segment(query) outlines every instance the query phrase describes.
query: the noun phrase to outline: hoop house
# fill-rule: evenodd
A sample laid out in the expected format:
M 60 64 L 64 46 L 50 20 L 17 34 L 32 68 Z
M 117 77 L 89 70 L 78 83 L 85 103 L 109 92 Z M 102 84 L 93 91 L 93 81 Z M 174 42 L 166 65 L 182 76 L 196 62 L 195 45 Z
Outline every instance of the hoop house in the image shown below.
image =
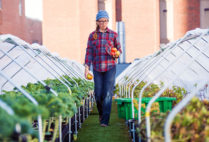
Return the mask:
M 131 120 L 128 122 L 131 122 L 131 129 L 134 142 L 135 140 L 135 123 L 134 119 L 138 116 L 138 125 L 141 125 L 142 121 L 142 114 L 146 121 L 146 141 L 151 141 L 151 130 L 150 117 L 152 117 L 152 108 L 154 103 L 160 103 L 156 106 L 161 110 L 158 111 L 162 112 L 163 103 L 159 102 L 159 97 L 163 96 L 164 97 L 175 97 L 177 101 L 173 110 L 169 105 L 168 112 L 170 109 L 171 113 L 166 122 L 165 130 L 164 132 L 166 137 L 165 141 L 170 141 L 170 135 L 167 133 L 170 133 L 169 127 L 175 115 L 196 95 L 200 100 L 209 100 L 208 86 L 209 80 L 209 29 L 195 29 L 195 30 L 187 32 L 184 37 L 174 42 L 168 44 L 162 49 L 158 52 L 154 54 L 144 58 L 135 61 L 117 78 L 116 83 L 118 84 L 119 94 L 120 97 L 131 98 L 131 107 L 129 107 L 132 114 Z M 147 106 L 143 109 L 142 106 L 144 103 L 145 97 L 150 97 L 149 102 L 144 104 Z M 180 94 L 183 96 L 180 97 L 174 94 Z M 127 110 L 123 112 L 127 113 Z M 136 114 L 136 109 L 138 110 Z
M 92 96 L 93 82 L 85 79 L 84 74 L 84 66 L 74 61 L 62 58 L 56 53 L 51 53 L 46 47 L 35 44 L 31 45 L 16 37 L 11 35 L 1 35 L 0 38 L 0 90 L 0 100 L 2 99 L 0 106 L 10 114 L 14 114 L 16 116 L 31 120 L 31 125 L 36 126 L 36 120 L 38 120 L 39 141 L 41 142 L 46 139 L 54 141 L 57 139 L 56 135 L 58 126 L 59 128 L 59 141 L 76 139 L 78 128 L 81 128 L 81 124 L 89 114 L 94 100 L 93 100 Z M 34 115 L 39 117 L 36 119 L 34 118 L 31 111 L 27 106 L 30 106 L 31 101 L 35 105 L 33 109 L 35 110 Z M 23 117 L 20 112 L 25 109 L 27 109 L 29 115 Z M 18 108 L 18 104 L 11 102 L 15 101 L 23 103 L 23 99 L 25 102 L 22 107 Z M 53 132 L 51 132 L 51 126 L 53 122 L 54 124 Z M 30 102 L 24 99 L 21 94 L 23 94 Z M 63 134 L 62 129 L 69 129 Z M 62 125 L 64 121 L 68 125 Z M 28 140 L 33 139 L 32 135 Z M 41 117 L 43 115 L 43 123 Z M 0 140 L 4 140 L 0 136 Z

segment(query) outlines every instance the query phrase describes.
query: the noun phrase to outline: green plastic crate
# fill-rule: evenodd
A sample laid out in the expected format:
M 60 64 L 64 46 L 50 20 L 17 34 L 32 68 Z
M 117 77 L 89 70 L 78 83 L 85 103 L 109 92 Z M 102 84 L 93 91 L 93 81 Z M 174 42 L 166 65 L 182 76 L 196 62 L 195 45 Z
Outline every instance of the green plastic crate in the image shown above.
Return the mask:
M 118 98 L 114 100 L 117 102 L 118 116 L 120 118 L 122 118 L 126 120 L 132 119 L 132 113 L 131 102 L 131 98 Z M 155 102 L 159 102 L 160 112 L 167 112 L 167 111 L 172 109 L 172 104 L 174 100 L 175 102 L 176 98 L 172 97 L 162 97 L 158 98 Z M 152 98 L 142 98 L 142 104 L 145 103 L 146 107 L 147 105 L 151 99 Z M 137 119 L 138 117 L 138 110 L 134 107 L 135 118 Z M 140 110 L 143 112 L 145 112 L 145 109 L 143 108 Z M 134 98 L 137 99 L 137 103 L 138 102 L 138 98 Z
M 117 98 L 119 99 L 115 99 L 115 100 L 117 103 L 118 117 L 121 118 L 125 118 L 125 111 L 124 98 Z
M 131 99 L 129 98 L 118 98 L 114 100 L 117 102 L 118 117 L 120 118 L 123 118 L 127 120 L 128 120 L 129 116 L 131 116 L 132 110 L 130 113 L 129 109 L 131 108 Z M 137 114 L 137 112 L 135 108 L 135 117 Z M 143 112 L 143 107 L 142 110 Z

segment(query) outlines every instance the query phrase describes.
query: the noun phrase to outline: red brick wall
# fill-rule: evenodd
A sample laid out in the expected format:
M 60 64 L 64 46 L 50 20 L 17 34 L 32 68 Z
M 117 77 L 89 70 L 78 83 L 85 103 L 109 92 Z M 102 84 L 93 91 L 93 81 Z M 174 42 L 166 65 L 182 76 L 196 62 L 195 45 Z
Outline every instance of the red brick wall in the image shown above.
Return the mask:
M 195 28 L 200 27 L 200 0 L 174 0 L 174 38 L 177 39 L 181 37 L 189 30 L 191 30 Z
M 143 0 L 126 0 L 124 1 L 122 0 L 122 21 L 125 22 L 125 32 L 126 39 L 125 43 L 126 49 L 126 62 L 132 62 L 135 58 L 139 58 L 152 54 L 156 51 L 159 50 L 160 40 L 160 34 L 159 7 L 159 1 L 157 0 L 146 0 L 146 2 Z
M 122 5 L 121 0 L 116 0 L 116 21 L 122 21 L 122 6 L 121 3 Z
M 84 0 L 80 1 L 76 0 L 59 0 L 61 1 L 53 0 L 43 0 L 43 45 L 47 47 L 51 52 L 57 52 L 60 56 L 74 60 L 80 63 L 84 63 L 85 54 L 86 50 L 88 37 L 91 32 L 96 29 L 96 15 L 98 11 L 98 0 Z
M 19 0 L 11 0 L 13 1 L 6 0 L 2 0 L 2 9 L 0 9 L 0 33 L 3 34 L 11 34 L 17 36 L 22 39 L 30 43 L 31 43 L 34 41 L 38 41 L 38 43 L 42 43 L 42 26 L 40 21 L 29 19 L 25 17 L 25 2 L 26 1 L 22 0 L 22 16 L 19 15 Z M 33 33 L 30 32 L 33 31 Z
M 35 20 L 27 18 L 25 19 L 26 21 L 26 25 L 25 30 L 26 28 L 25 35 L 25 40 L 26 40 L 31 43 L 37 43 L 42 44 L 42 22 L 38 20 Z

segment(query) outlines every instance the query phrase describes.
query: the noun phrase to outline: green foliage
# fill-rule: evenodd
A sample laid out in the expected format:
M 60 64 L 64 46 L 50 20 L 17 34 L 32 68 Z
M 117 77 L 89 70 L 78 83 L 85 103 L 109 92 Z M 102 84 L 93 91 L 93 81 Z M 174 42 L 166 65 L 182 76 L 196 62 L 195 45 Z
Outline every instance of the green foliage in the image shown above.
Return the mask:
M 11 116 L 6 112 L 0 108 L 0 125 L 1 123 L 0 132 L 0 139 L 9 137 L 14 130 L 15 124 L 15 118 Z
M 0 140 L 5 140 L 11 136 L 15 129 L 15 127 L 18 123 L 21 127 L 22 133 L 31 134 L 29 135 L 38 137 L 36 132 L 32 126 L 33 121 L 37 120 L 38 115 L 41 115 L 44 120 L 48 119 L 50 117 L 58 118 L 59 114 L 64 118 L 68 117 L 72 117 L 77 111 L 77 107 L 82 105 L 81 101 L 88 96 L 88 92 L 94 88 L 93 83 L 85 80 L 74 78 L 78 85 L 77 87 L 73 80 L 66 76 L 64 76 L 68 81 L 72 83 L 72 86 L 68 86 L 72 89 L 72 94 L 70 95 L 68 88 L 57 79 L 50 79 L 44 80 L 48 87 L 44 86 L 39 82 L 35 83 L 29 83 L 25 86 L 21 86 L 24 90 L 28 92 L 38 102 L 38 106 L 34 104 L 15 88 L 11 91 L 3 91 L 4 95 L 0 95 L 0 99 L 10 106 L 14 111 L 15 115 L 13 116 L 8 115 L 7 113 L 0 109 L 0 125 L 1 123 L 0 132 Z M 50 93 L 49 87 L 56 91 L 59 96 L 55 96 L 51 91 Z
M 26 134 L 30 134 L 33 137 L 37 137 L 37 131 L 34 130 L 32 126 L 32 123 L 25 119 L 21 118 L 16 115 L 10 115 L 2 109 L 0 107 L 0 122 L 1 126 L 0 129 L 0 141 L 5 141 L 3 140 L 12 141 L 11 136 L 13 133 L 14 132 L 18 133 L 20 135 Z M 18 131 L 17 127 L 21 128 Z
M 180 102 L 185 94 L 187 94 L 187 92 L 184 88 L 176 86 L 172 86 L 172 89 L 167 88 L 161 95 L 161 97 L 174 97 L 178 100 L 174 101 L 174 102 L 173 106 L 174 105 Z M 160 89 L 161 88 L 165 85 L 164 84 L 163 82 L 160 82 L 160 85 L 155 84 L 153 83 L 146 87 L 143 92 L 142 97 L 153 97 Z M 146 84 L 147 82 L 142 81 L 135 87 L 134 94 L 134 98 L 138 98 L 140 93 L 142 89 Z M 116 85 L 115 94 L 116 92 L 119 96 L 119 87 L 117 83 Z M 134 86 L 134 84 L 132 85 L 127 85 L 127 89 L 128 88 L 130 87 L 130 91 L 131 93 Z M 137 79 L 136 84 L 138 81 Z M 125 97 L 124 95 L 123 97 Z
M 209 101 L 205 100 L 201 102 L 198 98 L 193 98 L 189 104 L 178 114 L 177 115 L 174 119 L 171 126 L 171 132 L 172 140 L 175 141 L 198 142 L 204 142 L 208 140 L 209 138 Z M 164 141 L 164 137 L 163 133 L 165 121 L 169 112 L 165 113 L 153 112 L 151 116 L 150 115 L 151 129 L 151 138 L 153 142 L 157 142 Z M 141 123 L 137 129 L 137 131 L 142 139 L 146 140 L 146 127 L 145 118 L 143 115 Z

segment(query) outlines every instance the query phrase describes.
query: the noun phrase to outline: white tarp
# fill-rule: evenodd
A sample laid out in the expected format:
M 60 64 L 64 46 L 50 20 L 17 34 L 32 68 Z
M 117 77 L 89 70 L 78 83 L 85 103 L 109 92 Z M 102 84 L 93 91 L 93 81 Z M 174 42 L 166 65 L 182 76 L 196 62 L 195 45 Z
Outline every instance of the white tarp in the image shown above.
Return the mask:
M 29 82 L 35 83 L 39 80 L 44 80 L 48 78 L 58 78 L 62 75 L 68 75 L 72 77 L 84 77 L 84 66 L 74 61 L 63 59 L 56 53 L 50 53 L 46 47 L 36 44 L 30 44 L 12 35 L 0 35 L 0 68 L 1 72 L 8 77 L 18 86 L 25 85 Z M 14 88 L 0 73 L 0 95 L 2 92 L 2 90 L 11 90 Z M 78 73 L 72 73 L 76 71 Z M 22 68 L 24 66 L 25 70 Z
M 189 92 L 196 87 L 197 84 L 203 80 L 209 78 L 209 29 L 196 29 L 186 33 L 184 37 L 180 39 L 175 42 L 170 43 L 166 45 L 164 51 L 159 54 L 156 53 L 151 56 L 151 58 L 142 58 L 147 60 L 141 60 L 140 64 L 137 64 L 133 66 L 129 66 L 116 80 L 116 83 L 124 82 L 124 76 L 130 76 L 131 72 L 137 69 L 133 68 L 138 68 L 137 72 L 139 73 L 134 77 L 139 79 L 143 79 L 145 81 L 151 81 L 157 83 L 164 82 L 164 84 L 168 84 L 180 86 L 185 88 Z M 209 98 L 209 91 L 207 83 L 201 92 L 204 92 L 206 97 Z

